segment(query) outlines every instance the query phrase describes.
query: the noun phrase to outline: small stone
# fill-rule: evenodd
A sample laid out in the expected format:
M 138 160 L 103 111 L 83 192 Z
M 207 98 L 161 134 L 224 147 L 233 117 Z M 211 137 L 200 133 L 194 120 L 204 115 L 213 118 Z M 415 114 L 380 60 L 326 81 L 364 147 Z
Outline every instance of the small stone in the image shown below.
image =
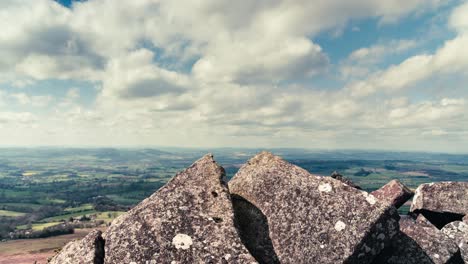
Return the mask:
M 331 175 L 330 177 L 340 181 L 343 182 L 343 183 L 360 190 L 362 189 L 361 187 L 357 185 L 349 179 L 345 177 L 336 171 L 334 171 Z
M 397 180 L 392 180 L 378 190 L 371 192 L 371 194 L 381 201 L 386 202 L 398 208 L 404 204 L 404 203 L 410 199 L 413 193 L 410 189 Z

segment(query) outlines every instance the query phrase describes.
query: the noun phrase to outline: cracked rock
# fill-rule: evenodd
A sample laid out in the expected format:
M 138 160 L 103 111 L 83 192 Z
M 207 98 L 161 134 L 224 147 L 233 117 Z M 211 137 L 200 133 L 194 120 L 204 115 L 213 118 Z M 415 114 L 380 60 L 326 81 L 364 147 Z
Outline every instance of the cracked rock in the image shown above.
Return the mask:
M 234 225 L 234 215 L 229 193 L 224 179 L 225 175 L 224 169 L 214 162 L 212 155 L 206 155 L 187 169 L 177 175 L 162 188 L 128 212 L 115 220 L 105 233 L 106 243 L 106 249 L 105 263 L 133 263 L 137 264 L 154 263 L 256 263 L 254 259 L 242 243 Z
M 265 245 L 257 244 L 250 248 L 254 255 L 272 254 L 282 263 L 370 263 L 398 231 L 398 215 L 395 208 L 379 202 L 372 195 L 354 188 L 330 177 L 321 177 L 312 175 L 303 169 L 289 163 L 278 157 L 266 152 L 262 152 L 250 160 L 243 166 L 229 183 L 229 187 L 232 194 L 246 201 L 258 210 L 265 218 L 267 234 L 263 234 Z M 258 252 L 257 249 L 268 249 L 270 244 L 273 248 L 273 252 L 266 250 Z M 256 226 L 248 226 L 245 228 L 253 230 Z M 252 225 L 259 222 L 251 221 Z
M 440 229 L 450 222 L 462 220 L 464 215 L 468 214 L 468 182 L 439 182 L 435 183 L 422 184 L 416 189 L 410 211 L 415 214 L 422 214 L 432 223 L 438 228 Z

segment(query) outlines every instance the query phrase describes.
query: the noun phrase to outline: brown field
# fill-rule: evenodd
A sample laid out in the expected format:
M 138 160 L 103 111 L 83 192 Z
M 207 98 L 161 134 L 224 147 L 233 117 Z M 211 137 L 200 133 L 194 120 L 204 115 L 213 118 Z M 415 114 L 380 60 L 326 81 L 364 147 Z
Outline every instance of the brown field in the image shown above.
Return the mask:
M 0 242 L 0 264 L 34 264 L 32 263 L 42 264 L 47 263 L 47 259 L 55 254 L 55 250 L 62 247 L 71 240 L 78 239 L 83 237 L 93 229 L 75 229 L 75 234 L 57 236 L 53 237 L 37 239 L 32 239 L 16 240 L 4 242 Z

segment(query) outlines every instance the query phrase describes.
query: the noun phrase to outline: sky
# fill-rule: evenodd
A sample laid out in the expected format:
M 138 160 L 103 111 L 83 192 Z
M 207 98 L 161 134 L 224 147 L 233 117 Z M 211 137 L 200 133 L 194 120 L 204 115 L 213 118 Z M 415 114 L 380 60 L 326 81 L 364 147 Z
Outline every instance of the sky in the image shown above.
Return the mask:
M 184 0 L 90 0 L 86 1 L 20 0 L 1 0 L 0 5 L 0 134 L 0 146 L 112 146 L 116 147 L 165 146 L 214 148 L 227 147 L 338 149 L 363 149 L 468 153 L 468 2 L 451 0 L 326 0 Z

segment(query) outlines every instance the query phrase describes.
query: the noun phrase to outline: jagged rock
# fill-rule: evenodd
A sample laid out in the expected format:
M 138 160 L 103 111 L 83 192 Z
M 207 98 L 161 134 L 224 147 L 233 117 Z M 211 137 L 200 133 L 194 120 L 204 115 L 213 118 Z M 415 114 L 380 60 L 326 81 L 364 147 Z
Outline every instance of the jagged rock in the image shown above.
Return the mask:
M 277 259 L 282 263 L 369 263 L 398 231 L 398 215 L 395 208 L 379 202 L 371 195 L 366 192 L 358 190 L 330 177 L 321 177 L 312 175 L 303 169 L 289 163 L 278 157 L 266 152 L 262 152 L 250 160 L 243 166 L 229 183 L 230 190 L 234 197 L 233 201 L 235 205 L 238 199 L 247 207 L 251 207 L 250 213 L 243 214 L 247 219 L 243 219 L 244 226 L 239 225 L 241 236 L 246 240 L 253 240 L 246 244 L 257 260 L 270 259 Z M 250 230 L 266 230 L 261 232 L 259 240 L 245 235 Z M 253 215 L 252 220 L 248 220 L 249 215 Z
M 465 223 L 460 221 L 455 221 L 457 222 L 452 222 L 448 224 L 441 229 L 441 231 L 456 243 L 460 249 L 462 257 L 465 263 L 468 263 L 468 224 Z
M 81 240 L 73 241 L 69 243 L 55 256 L 50 260 L 50 264 L 104 264 L 104 244 L 105 242 L 101 236 L 102 232 L 98 230 L 93 230 L 86 236 Z
M 344 183 L 350 186 L 360 190 L 362 189 L 361 187 L 357 185 L 349 179 L 345 177 L 336 171 L 335 171 L 331 174 L 330 178 L 331 177 Z
M 455 221 L 462 220 L 464 215 L 468 214 L 468 182 L 438 182 L 436 183 L 421 184 L 416 190 L 410 210 L 410 212 L 417 214 L 421 213 L 438 228 L 440 229 L 448 223 Z
M 409 188 L 404 185 L 398 180 L 394 179 L 389 182 L 378 190 L 371 192 L 371 194 L 381 201 L 386 202 L 398 208 L 404 204 L 408 200 L 412 197 L 413 193 Z
M 462 220 L 464 221 L 462 222 L 468 223 L 468 214 L 464 216 Z
M 106 254 L 105 263 L 159 263 L 251 263 L 256 262 L 242 243 L 234 226 L 234 215 L 229 193 L 224 179 L 225 175 L 224 169 L 214 162 L 212 155 L 207 155 L 177 175 L 161 189 L 143 201 L 127 213 L 116 219 L 104 234 L 106 241 L 105 250 Z
M 426 263 L 445 264 L 463 264 L 460 253 L 456 244 L 452 241 L 438 229 L 432 226 L 427 226 L 424 222 L 420 223 L 409 217 L 402 217 L 399 223 L 401 232 L 395 237 L 389 247 L 385 248 L 381 255 L 376 259 L 375 264 L 387 263 L 390 264 L 399 264 L 403 263 L 410 264 L 422 264 Z

